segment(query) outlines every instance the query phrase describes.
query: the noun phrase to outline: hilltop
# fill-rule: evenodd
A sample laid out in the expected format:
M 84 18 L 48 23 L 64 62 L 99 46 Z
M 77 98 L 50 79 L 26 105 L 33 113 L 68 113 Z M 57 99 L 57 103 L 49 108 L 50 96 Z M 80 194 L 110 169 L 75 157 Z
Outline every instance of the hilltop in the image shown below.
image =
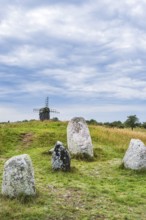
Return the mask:
M 0 186 L 2 181 L 3 165 L 6 160 L 15 155 L 26 153 L 30 155 L 34 166 L 37 192 L 36 198 L 29 200 L 22 198 L 10 200 L 0 195 L 0 219 L 5 220 L 62 220 L 102 220 L 107 219 L 118 220 L 122 219 L 129 220 L 137 219 L 141 220 L 145 220 L 146 212 L 146 206 L 145 202 L 146 196 L 145 184 L 146 180 L 146 173 L 127 170 L 123 169 L 120 165 L 125 152 L 128 147 L 131 138 L 139 138 L 146 144 L 146 130 L 138 128 L 133 131 L 126 129 L 109 128 L 102 126 L 97 126 L 89 125 L 89 127 L 93 143 L 95 156 L 92 162 L 74 159 L 72 159 L 71 166 L 71 172 L 53 172 L 51 166 L 51 156 L 48 152 L 54 145 L 58 139 L 67 146 L 66 132 L 67 122 L 35 121 L 25 122 L 0 124 Z

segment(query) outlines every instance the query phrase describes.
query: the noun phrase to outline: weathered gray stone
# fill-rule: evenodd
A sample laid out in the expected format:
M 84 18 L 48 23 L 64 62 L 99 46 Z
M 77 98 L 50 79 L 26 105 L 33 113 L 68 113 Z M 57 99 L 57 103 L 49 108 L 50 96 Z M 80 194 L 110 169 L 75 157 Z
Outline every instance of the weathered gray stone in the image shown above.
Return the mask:
M 54 150 L 52 156 L 52 166 L 53 170 L 58 170 L 69 171 L 70 169 L 70 156 L 68 152 L 64 146 L 63 146 L 62 142 L 58 141 L 57 141 L 55 145 Z
M 78 154 L 86 154 L 92 157 L 93 157 L 93 149 L 92 142 L 90 134 L 88 127 L 84 118 L 80 117 L 75 117 L 68 123 L 67 132 L 67 136 L 68 148 L 70 152 L 70 153 L 75 155 Z
M 35 188 L 34 173 L 31 160 L 29 156 L 26 154 L 22 154 L 24 155 L 15 156 L 11 158 L 7 161 L 6 162 L 4 166 L 3 178 L 2 187 L 2 194 L 12 198 L 12 197 L 16 197 L 22 194 L 25 195 L 32 196 L 30 195 L 35 195 L 36 191 Z
M 123 163 L 125 168 L 128 168 L 134 170 L 146 170 L 146 148 L 144 144 L 141 140 L 137 139 L 131 139 L 129 146 L 127 150 L 123 159 Z

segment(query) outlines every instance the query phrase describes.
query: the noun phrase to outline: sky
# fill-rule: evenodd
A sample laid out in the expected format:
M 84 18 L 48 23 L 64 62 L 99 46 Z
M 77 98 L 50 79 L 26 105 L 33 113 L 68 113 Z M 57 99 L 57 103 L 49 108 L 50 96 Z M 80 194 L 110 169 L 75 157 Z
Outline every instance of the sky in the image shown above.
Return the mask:
M 56 109 L 61 114 L 51 114 L 51 118 L 57 117 L 61 120 L 69 120 L 74 117 L 79 116 L 83 117 L 87 120 L 94 119 L 99 122 L 116 121 L 118 120 L 125 121 L 129 115 L 136 115 L 142 123 L 146 121 L 146 12 L 146 0 L 123 0 L 121 1 L 113 0 L 26 0 L 0 0 L 0 121 L 14 121 L 36 119 L 40 118 L 37 112 L 32 112 L 34 108 L 40 108 L 45 106 L 45 100 L 48 95 L 50 108 Z

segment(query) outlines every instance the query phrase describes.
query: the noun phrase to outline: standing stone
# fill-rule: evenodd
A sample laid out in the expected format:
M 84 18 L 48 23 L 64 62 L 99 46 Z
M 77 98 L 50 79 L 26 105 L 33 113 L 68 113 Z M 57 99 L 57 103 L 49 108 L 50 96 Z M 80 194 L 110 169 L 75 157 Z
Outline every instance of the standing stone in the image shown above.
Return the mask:
M 55 145 L 54 150 L 52 156 L 52 167 L 54 170 L 58 170 L 69 171 L 70 169 L 70 156 L 68 152 L 63 145 L 62 142 L 58 141 L 57 141 Z
M 4 166 L 3 178 L 2 187 L 2 194 L 11 198 L 14 197 L 16 197 L 22 194 L 23 195 L 29 195 L 27 196 L 35 195 L 36 191 L 35 188 L 34 177 L 34 173 L 31 160 L 29 156 L 26 154 L 22 154 L 24 155 L 15 156 L 11 158 L 7 161 L 6 162 Z
M 127 150 L 123 159 L 123 163 L 125 168 L 128 168 L 134 170 L 146 170 L 146 148 L 144 144 L 141 140 L 137 139 L 131 139 L 129 146 Z
M 93 150 L 92 141 L 91 139 L 89 130 L 86 123 L 85 119 L 81 117 L 74 117 L 69 123 L 67 129 L 67 138 L 69 151 L 74 155 L 79 154 L 86 154 L 92 157 L 93 157 Z

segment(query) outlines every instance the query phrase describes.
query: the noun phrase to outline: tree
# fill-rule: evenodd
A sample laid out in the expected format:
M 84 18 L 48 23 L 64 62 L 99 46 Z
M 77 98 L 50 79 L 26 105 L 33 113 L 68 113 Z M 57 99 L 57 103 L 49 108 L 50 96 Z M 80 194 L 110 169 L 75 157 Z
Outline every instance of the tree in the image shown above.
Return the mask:
M 142 127 L 146 129 L 146 122 L 143 122 Z
M 138 125 L 139 121 L 139 120 L 136 115 L 129 115 L 131 116 L 127 116 L 127 121 L 126 119 L 125 124 L 127 127 L 131 127 L 132 130 Z
M 124 128 L 124 126 L 122 122 L 120 121 L 115 121 L 111 123 L 110 124 L 111 127 Z
M 91 119 L 87 121 L 87 124 L 96 125 L 97 125 L 97 121 L 93 119 Z
M 56 122 L 60 120 L 56 117 L 53 117 L 51 120 Z

